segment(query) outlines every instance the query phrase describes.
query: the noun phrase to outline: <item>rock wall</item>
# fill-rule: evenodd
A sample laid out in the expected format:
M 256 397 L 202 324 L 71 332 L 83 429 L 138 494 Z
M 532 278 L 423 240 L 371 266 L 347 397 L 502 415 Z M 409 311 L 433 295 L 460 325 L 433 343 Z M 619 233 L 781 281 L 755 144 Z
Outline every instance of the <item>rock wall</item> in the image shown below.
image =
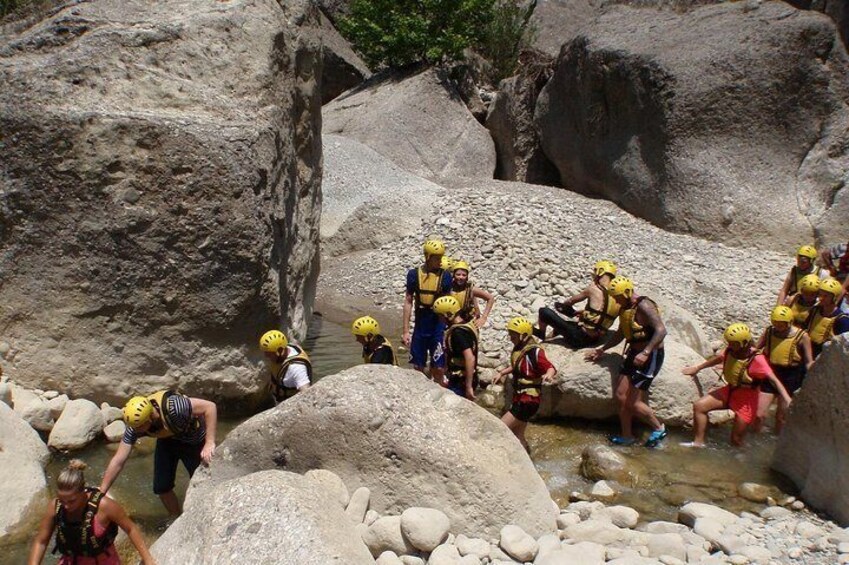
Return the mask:
M 844 43 L 849 49 L 849 4 L 844 0 L 784 0 L 792 5 L 801 9 L 810 9 L 822 12 L 831 17 L 840 33 Z
M 844 186 L 849 168 L 849 59 L 828 18 L 773 1 L 751 10 L 741 2 L 702 7 L 685 13 L 621 7 L 610 8 L 561 51 L 556 71 L 538 99 L 535 116 L 545 154 L 558 168 L 563 187 L 605 198 L 661 227 L 733 244 L 785 250 L 816 237 L 829 241 L 848 237 L 849 195 Z
M 801 491 L 801 495 L 808 504 L 828 513 L 844 526 L 849 525 L 849 436 L 846 432 L 849 421 L 849 410 L 845 401 L 849 394 L 849 336 L 842 334 L 827 344 L 812 370 L 807 376 L 804 387 L 796 395 L 784 430 L 778 441 L 772 463 L 773 468 L 789 477 Z
M 318 267 L 321 160 L 320 115 L 321 48 L 310 27 L 318 22 L 318 9 L 306 1 L 237 0 L 226 3 L 168 0 L 157 2 L 107 0 L 66 6 L 32 28 L 0 37 L 0 125 L 3 134 L 3 159 L 0 165 L 0 322 L 5 330 L 0 348 L 11 376 L 18 382 L 99 399 L 120 400 L 131 394 L 174 384 L 200 396 L 246 398 L 261 386 L 250 352 L 261 331 L 270 324 L 301 332 L 310 313 Z

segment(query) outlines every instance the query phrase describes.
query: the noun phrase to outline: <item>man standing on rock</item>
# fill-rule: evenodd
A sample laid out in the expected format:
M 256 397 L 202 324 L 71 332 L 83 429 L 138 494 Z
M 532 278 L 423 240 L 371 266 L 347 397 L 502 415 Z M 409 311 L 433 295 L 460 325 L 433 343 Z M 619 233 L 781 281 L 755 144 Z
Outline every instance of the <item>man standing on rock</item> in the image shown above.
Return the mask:
M 636 441 L 633 435 L 632 420 L 635 415 L 652 427 L 652 432 L 644 445 L 648 447 L 656 447 L 667 435 L 666 428 L 656 417 L 648 402 L 648 390 L 662 366 L 664 358 L 663 341 L 667 332 L 656 305 L 651 299 L 635 294 L 632 280 L 617 275 L 609 284 L 609 294 L 620 306 L 619 327 L 603 346 L 597 347 L 585 355 L 585 360 L 594 361 L 600 359 L 604 352 L 620 343 L 624 338 L 626 342 L 624 359 L 616 386 L 615 395 L 619 408 L 621 435 L 610 436 L 610 442 L 619 445 L 633 445 Z
M 462 307 L 458 300 L 452 296 L 442 296 L 435 301 L 433 307 L 434 312 L 442 318 L 443 323 L 448 324 L 445 333 L 445 352 L 447 367 L 447 388 L 471 401 L 475 400 L 475 390 L 478 384 L 477 366 L 478 348 L 478 329 L 476 325 L 463 315 Z
M 538 329 L 534 329 L 534 336 L 545 341 L 547 327 L 552 326 L 555 335 L 562 335 L 568 347 L 579 349 L 598 344 L 606 335 L 609 328 L 617 318 L 620 308 L 618 303 L 609 296 L 608 287 L 618 268 L 610 261 L 602 260 L 596 263 L 593 270 L 593 279 L 591 284 L 579 293 L 570 297 L 563 302 L 555 303 L 554 309 L 544 307 L 539 310 L 538 319 Z M 581 312 L 575 312 L 573 305 L 586 300 L 586 306 Z M 566 321 L 563 316 L 572 318 L 577 316 L 578 321 Z
M 217 423 L 217 408 L 214 402 L 198 398 L 191 398 L 172 391 L 163 390 L 149 396 L 137 396 L 130 399 L 123 409 L 123 419 L 127 426 L 123 439 L 107 467 L 100 485 L 100 491 L 106 493 L 120 474 L 138 438 L 145 436 L 157 438 L 154 456 L 154 472 L 153 489 L 171 515 L 178 515 L 183 511 L 174 490 L 177 467 L 180 460 L 191 477 L 201 462 L 208 465 L 214 453 Z
M 433 305 L 437 298 L 449 293 L 452 283 L 451 274 L 440 267 L 446 249 L 442 241 L 430 238 L 423 245 L 425 260 L 423 265 L 408 271 L 406 279 L 406 292 L 403 310 L 403 342 L 410 350 L 410 361 L 414 368 L 427 375 L 425 368 L 429 359 L 430 363 L 430 378 L 443 386 L 445 361 L 443 347 L 445 324 L 433 310 Z M 411 339 L 409 329 L 414 305 L 415 303 L 415 323 Z

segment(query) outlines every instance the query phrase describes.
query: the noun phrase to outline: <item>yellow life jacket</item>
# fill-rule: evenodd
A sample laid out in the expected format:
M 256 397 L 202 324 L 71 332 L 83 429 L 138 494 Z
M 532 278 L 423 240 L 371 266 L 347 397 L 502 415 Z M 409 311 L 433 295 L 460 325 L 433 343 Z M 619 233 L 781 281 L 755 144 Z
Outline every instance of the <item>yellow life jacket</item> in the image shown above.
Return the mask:
M 276 400 L 281 401 L 291 397 L 298 392 L 296 388 L 284 386 L 283 383 L 286 373 L 290 365 L 295 364 L 301 364 L 305 366 L 310 383 L 311 385 L 313 381 L 313 375 L 311 363 L 309 356 L 303 348 L 290 343 L 289 346 L 295 350 L 295 354 L 289 356 L 281 362 L 273 362 L 270 367 L 271 375 L 271 390 Z
M 514 349 L 511 354 L 511 361 L 514 393 L 519 393 L 539 397 L 542 386 L 542 376 L 539 372 L 536 355 L 533 354 L 534 350 L 542 348 L 533 338 L 530 338 L 528 343 L 523 347 L 519 349 Z M 520 369 L 521 361 L 528 354 L 528 359 L 534 374 L 531 376 L 524 374 Z
M 603 304 L 601 309 L 597 310 L 590 307 L 588 302 L 586 306 L 581 313 L 579 319 L 579 323 L 597 331 L 607 331 L 616 319 L 620 312 L 620 306 L 616 301 L 610 298 L 608 289 L 596 282 L 596 286 L 603 291 Z
M 474 297 L 473 294 L 473 283 L 469 280 L 464 289 L 459 291 L 455 290 L 452 288 L 449 294 L 457 300 L 461 307 L 461 314 L 467 319 L 472 319 L 476 317 Z
M 418 282 L 415 294 L 416 308 L 431 308 L 435 300 L 439 297 L 445 294 L 445 289 L 442 288 L 444 270 L 440 269 L 434 272 L 427 271 L 422 267 L 418 267 L 417 272 Z
M 447 328 L 444 335 L 447 359 L 447 366 L 449 379 L 454 378 L 455 380 L 459 378 L 465 379 L 465 359 L 463 351 L 453 351 L 451 345 L 451 336 L 456 331 L 466 332 L 473 337 L 473 344 L 472 348 L 475 359 L 474 375 L 476 381 L 477 373 L 478 345 L 479 341 L 478 327 L 473 323 L 470 322 L 451 325 Z
M 797 293 L 793 296 L 790 308 L 794 317 L 793 325 L 801 329 L 806 329 L 811 312 L 816 304 L 816 302 L 809 305 L 802 304 L 802 295 Z
M 773 327 L 769 326 L 766 331 L 765 347 L 768 354 L 769 363 L 773 366 L 782 367 L 795 367 L 800 365 L 802 361 L 802 357 L 799 353 L 798 346 L 804 334 L 802 330 L 797 329 L 795 334 L 784 337 L 775 336 Z
M 201 423 L 199 418 L 191 418 L 188 427 L 182 428 L 178 426 L 171 420 L 171 416 L 167 408 L 168 399 L 181 393 L 170 390 L 163 390 L 148 396 L 148 399 L 160 415 L 159 424 L 155 429 L 149 429 L 146 433 L 146 435 L 157 438 L 164 438 L 171 437 L 178 434 L 185 434 L 194 431 L 200 427 Z
M 722 375 L 724 381 L 729 385 L 733 387 L 746 387 L 751 388 L 755 381 L 749 376 L 748 371 L 749 366 L 755 357 L 761 352 L 756 350 L 748 357 L 743 359 L 739 359 L 731 354 L 730 350 L 726 350 L 726 356 L 723 364 Z
M 834 315 L 829 317 L 823 315 L 821 306 L 818 306 L 812 310 L 807 322 L 807 330 L 813 343 L 820 346 L 833 337 L 833 333 L 834 325 L 840 315 L 838 310 Z
M 631 343 L 649 341 L 654 334 L 654 329 L 650 327 L 644 327 L 636 322 L 636 315 L 640 302 L 647 299 L 656 308 L 656 304 L 650 299 L 641 295 L 632 307 L 623 309 L 619 312 L 620 328 L 622 329 L 626 342 Z
M 363 352 L 363 361 L 367 364 L 372 363 L 372 359 L 378 351 L 384 348 L 388 348 L 391 353 L 392 365 L 397 366 L 399 365 L 395 351 L 390 341 L 381 335 L 379 335 L 374 338 L 376 340 L 380 340 L 376 348 L 372 351 L 369 351 L 364 345 Z
M 807 272 L 800 270 L 796 264 L 791 269 L 790 286 L 787 294 L 792 295 L 798 293 L 798 291 L 801 279 L 806 276 L 812 274 L 817 274 L 819 269 L 812 263 L 810 268 Z

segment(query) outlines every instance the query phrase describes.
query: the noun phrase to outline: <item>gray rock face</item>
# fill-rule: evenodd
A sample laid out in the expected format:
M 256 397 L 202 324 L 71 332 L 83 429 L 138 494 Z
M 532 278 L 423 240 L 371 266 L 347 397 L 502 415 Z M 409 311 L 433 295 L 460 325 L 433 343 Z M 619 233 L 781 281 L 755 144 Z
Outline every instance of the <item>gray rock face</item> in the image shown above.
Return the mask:
M 608 419 L 619 413 L 613 397 L 613 386 L 617 379 L 622 360 L 620 355 L 607 353 L 598 364 L 585 362 L 583 358 L 584 351 L 573 351 L 555 343 L 544 345 L 548 357 L 558 370 L 558 385 L 543 388 L 542 402 L 538 413 L 542 418 L 554 415 L 592 419 Z M 683 426 L 692 422 L 692 403 L 709 390 L 711 384 L 717 379 L 707 370 L 697 378 L 682 376 L 680 368 L 703 361 L 702 357 L 688 347 L 668 338 L 664 341 L 665 359 L 660 372 L 653 382 L 650 395 L 650 404 L 660 420 L 670 426 Z
M 772 463 L 772 467 L 789 477 L 801 491 L 802 498 L 810 505 L 827 512 L 845 526 L 849 523 L 849 446 L 849 434 L 835 432 L 849 427 L 849 418 L 843 401 L 849 393 L 849 337 L 844 334 L 833 339 L 824 349 L 806 379 L 804 388 L 795 396 L 791 412 L 784 430 L 779 438 Z
M 34 429 L 15 412 L 4 403 L 0 402 L 0 468 L 3 474 L 3 479 L 0 483 L 0 494 L 4 502 L 0 507 L 0 540 L 7 541 L 20 535 L 29 534 L 45 499 L 46 480 L 43 468 L 49 458 L 49 451 Z
M 843 0 L 784 0 L 798 8 L 816 10 L 822 12 L 831 17 L 840 33 L 844 43 L 849 49 L 849 5 Z
M 369 68 L 354 51 L 350 44 L 340 35 L 326 15 L 321 14 L 319 31 L 322 45 L 321 101 L 325 104 L 347 90 L 356 86 L 371 75 Z
M 415 505 L 440 509 L 449 517 L 453 534 L 493 537 L 507 522 L 517 525 L 535 537 L 555 530 L 555 511 L 548 491 L 519 443 L 499 420 L 479 407 L 435 385 L 416 372 L 387 366 L 362 365 L 322 379 L 313 388 L 251 419 L 234 429 L 216 452 L 216 458 L 208 471 L 196 474 L 189 497 L 206 489 L 206 483 L 276 467 L 301 473 L 313 468 L 324 468 L 337 473 L 351 490 L 365 485 L 371 490 L 370 507 L 382 515 L 397 514 Z
M 452 83 L 439 72 L 426 70 L 403 78 L 394 77 L 367 85 L 334 100 L 323 108 L 323 133 L 343 135 L 358 140 L 391 160 L 402 169 L 430 180 L 451 179 L 457 177 L 491 179 L 495 168 L 495 152 L 493 142 L 486 129 L 477 122 L 463 103 Z
M 561 51 L 557 69 L 538 99 L 535 115 L 544 151 L 560 172 L 562 185 L 577 191 L 604 197 L 666 229 L 740 245 L 785 249 L 818 236 L 839 241 L 849 236 L 849 226 L 840 219 L 849 216 L 849 193 L 843 188 L 849 163 L 847 148 L 849 117 L 849 61 L 828 18 L 772 1 L 750 11 L 741 2 L 702 7 L 686 13 L 613 7 Z
M 324 153 L 323 199 L 322 204 L 321 231 L 322 254 L 332 256 L 359 250 L 379 248 L 383 244 L 401 237 L 419 233 L 423 219 L 432 214 L 432 207 L 445 192 L 442 187 L 404 171 L 387 158 L 356 140 L 337 135 L 325 135 L 323 139 Z
M 337 503 L 328 497 L 306 477 L 276 470 L 269 470 L 219 484 L 204 495 L 187 501 L 186 510 L 168 529 L 150 549 L 159 564 L 211 563 L 294 563 L 315 565 L 338 564 L 374 564 L 373 559 Z
M 246 398 L 260 390 L 260 380 L 245 347 L 263 324 L 274 322 L 301 332 L 311 307 L 316 276 L 320 187 L 320 46 L 309 26 L 318 24 L 318 10 L 307 1 L 238 0 L 231 2 L 105 0 L 66 6 L 47 19 L 15 35 L 0 36 L 0 124 L 5 140 L 0 186 L 3 231 L 0 300 L 9 306 L 0 315 L 15 360 L 9 373 L 19 383 L 66 391 L 76 396 L 123 402 L 128 394 L 178 384 L 200 396 Z

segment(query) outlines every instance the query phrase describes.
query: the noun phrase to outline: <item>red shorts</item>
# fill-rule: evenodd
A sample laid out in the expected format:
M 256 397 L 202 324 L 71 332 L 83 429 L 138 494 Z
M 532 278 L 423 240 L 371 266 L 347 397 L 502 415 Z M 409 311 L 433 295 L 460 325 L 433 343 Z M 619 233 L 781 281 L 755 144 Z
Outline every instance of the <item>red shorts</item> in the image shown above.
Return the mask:
M 735 415 L 747 424 L 752 424 L 757 414 L 759 391 L 757 388 L 738 387 L 733 389 L 728 385 L 710 393 L 713 396 L 723 401 L 723 403 L 735 413 Z

